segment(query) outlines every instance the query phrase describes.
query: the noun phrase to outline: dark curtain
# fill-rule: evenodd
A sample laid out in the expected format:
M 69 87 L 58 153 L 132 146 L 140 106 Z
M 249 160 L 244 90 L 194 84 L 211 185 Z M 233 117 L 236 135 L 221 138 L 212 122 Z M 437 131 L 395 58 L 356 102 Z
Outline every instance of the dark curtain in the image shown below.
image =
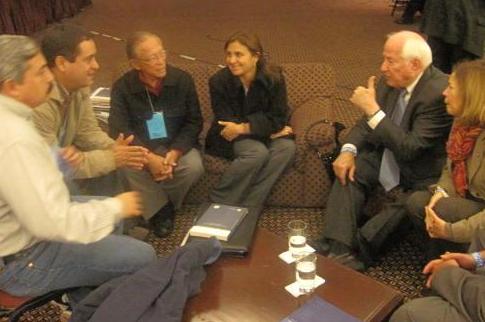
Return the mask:
M 41 29 L 45 28 L 47 24 L 59 21 L 65 18 L 71 17 L 79 12 L 84 7 L 91 4 L 91 0 L 0 0 L 0 33 L 29 35 Z

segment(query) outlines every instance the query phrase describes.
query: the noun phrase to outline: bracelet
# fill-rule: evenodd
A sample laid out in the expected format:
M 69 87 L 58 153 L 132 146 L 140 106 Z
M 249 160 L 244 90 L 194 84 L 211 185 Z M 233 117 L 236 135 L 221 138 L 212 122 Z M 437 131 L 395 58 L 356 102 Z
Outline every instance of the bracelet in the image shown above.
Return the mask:
M 485 263 L 481 256 L 479 252 L 474 252 L 470 254 L 473 258 L 475 264 L 475 268 L 480 268 L 485 266 Z
M 449 198 L 449 196 L 445 190 L 441 187 L 440 186 L 436 186 L 434 192 L 435 193 L 441 192 L 443 195 L 443 196 L 447 198 L 448 196 Z

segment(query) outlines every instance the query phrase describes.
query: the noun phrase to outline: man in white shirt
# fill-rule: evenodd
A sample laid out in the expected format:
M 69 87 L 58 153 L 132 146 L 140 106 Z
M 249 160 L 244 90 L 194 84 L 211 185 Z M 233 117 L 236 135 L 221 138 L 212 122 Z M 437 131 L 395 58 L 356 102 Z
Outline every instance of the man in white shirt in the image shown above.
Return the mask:
M 390 234 L 394 232 L 406 216 L 404 204 L 406 194 L 394 202 L 386 204 L 382 210 L 362 225 L 366 219 L 362 214 L 362 209 L 369 195 L 381 184 L 387 192 L 399 186 L 405 192 L 422 189 L 437 181 L 446 158 L 445 144 L 451 125 L 451 117 L 447 115 L 442 93 L 447 84 L 447 75 L 433 67 L 431 51 L 425 40 L 419 34 L 409 31 L 401 31 L 388 36 L 383 52 L 383 60 L 381 67 L 382 77 L 375 88 L 375 76 L 370 76 L 367 87 L 360 86 L 355 89 L 351 100 L 365 115 L 350 132 L 340 153 L 333 166 L 337 179 L 333 185 L 328 201 L 322 238 L 314 244 L 321 253 L 329 253 L 343 264 L 358 270 L 365 270 L 365 264 L 370 264 L 372 257 L 370 252 L 379 250 Z
M 31 120 L 33 108 L 45 100 L 52 85 L 53 77 L 39 48 L 31 38 L 23 36 L 0 35 L 0 125 L 2 132 L 0 139 L 0 232 L 0 289 L 16 296 L 36 296 L 58 289 L 86 286 L 96 286 L 115 277 L 135 271 L 156 259 L 154 250 L 150 245 L 125 236 L 109 235 L 122 218 L 138 216 L 142 213 L 141 201 L 137 193 L 129 192 L 101 200 L 93 200 L 83 203 L 71 202 L 70 197 L 47 143 L 37 132 Z

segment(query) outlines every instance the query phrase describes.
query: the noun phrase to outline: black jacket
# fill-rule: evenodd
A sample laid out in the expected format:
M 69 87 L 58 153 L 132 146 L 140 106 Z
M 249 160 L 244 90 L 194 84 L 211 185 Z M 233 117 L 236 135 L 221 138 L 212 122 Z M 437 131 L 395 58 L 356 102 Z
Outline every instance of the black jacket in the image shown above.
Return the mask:
M 211 104 L 214 115 L 214 121 L 208 133 L 206 140 L 206 152 L 213 155 L 229 159 L 233 158 L 232 142 L 225 140 L 220 134 L 223 127 L 217 124 L 218 121 L 229 121 L 237 123 L 250 122 L 251 135 L 240 136 L 236 139 L 251 138 L 265 143 L 269 142 L 270 135 L 280 130 L 287 124 L 289 108 L 287 102 L 286 84 L 282 73 L 279 81 L 274 81 L 259 70 L 246 95 L 242 84 L 238 77 L 234 76 L 227 67 L 212 76 L 209 81 Z
M 221 255 L 222 246 L 215 238 L 203 241 L 195 241 L 182 248 L 177 249 L 170 257 L 161 259 L 131 275 L 123 276 L 110 281 L 102 285 L 92 292 L 76 306 L 70 321 L 75 322 L 89 321 L 94 322 L 105 322 L 109 321 L 126 322 L 133 322 L 138 321 L 149 322 L 153 321 L 176 322 L 181 321 L 184 308 L 187 298 L 196 294 L 200 291 L 200 283 L 205 279 L 205 272 L 203 265 L 212 263 Z
M 132 70 L 126 73 L 114 83 L 111 96 L 111 106 L 109 120 L 109 130 L 111 137 L 116 138 L 120 132 L 127 135 L 135 134 L 134 144 L 143 146 L 155 152 L 161 146 L 170 149 L 178 149 L 184 153 L 197 146 L 199 134 L 202 128 L 202 118 L 197 95 L 192 77 L 187 73 L 174 67 L 167 65 L 167 73 L 162 82 L 162 88 L 159 97 L 149 92 L 155 111 L 163 111 L 167 130 L 168 138 L 149 140 L 145 121 L 152 117 L 152 112 L 144 84 L 140 81 L 137 70 Z
M 455 45 L 462 49 L 479 57 L 484 57 L 485 53 L 485 0 L 427 0 L 425 5 L 423 17 L 420 30 L 430 37 L 437 38 L 448 44 Z

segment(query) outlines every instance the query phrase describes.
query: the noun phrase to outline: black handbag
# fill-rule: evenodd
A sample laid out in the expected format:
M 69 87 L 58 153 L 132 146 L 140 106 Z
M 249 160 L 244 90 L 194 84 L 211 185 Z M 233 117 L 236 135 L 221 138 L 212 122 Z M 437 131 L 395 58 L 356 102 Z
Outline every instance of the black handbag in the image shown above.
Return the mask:
M 321 120 L 317 121 L 310 125 L 305 133 L 305 140 L 308 144 L 316 153 L 318 157 L 321 161 L 332 183 L 335 179 L 335 175 L 332 164 L 338 156 L 340 152 L 342 145 L 339 138 L 339 134 L 346 128 L 342 123 L 338 122 L 332 122 L 326 119 Z M 308 143 L 311 141 L 307 138 L 311 129 L 320 124 L 330 124 L 334 129 L 335 134 L 334 138 L 335 142 L 335 148 L 330 152 L 322 153 L 315 144 Z

